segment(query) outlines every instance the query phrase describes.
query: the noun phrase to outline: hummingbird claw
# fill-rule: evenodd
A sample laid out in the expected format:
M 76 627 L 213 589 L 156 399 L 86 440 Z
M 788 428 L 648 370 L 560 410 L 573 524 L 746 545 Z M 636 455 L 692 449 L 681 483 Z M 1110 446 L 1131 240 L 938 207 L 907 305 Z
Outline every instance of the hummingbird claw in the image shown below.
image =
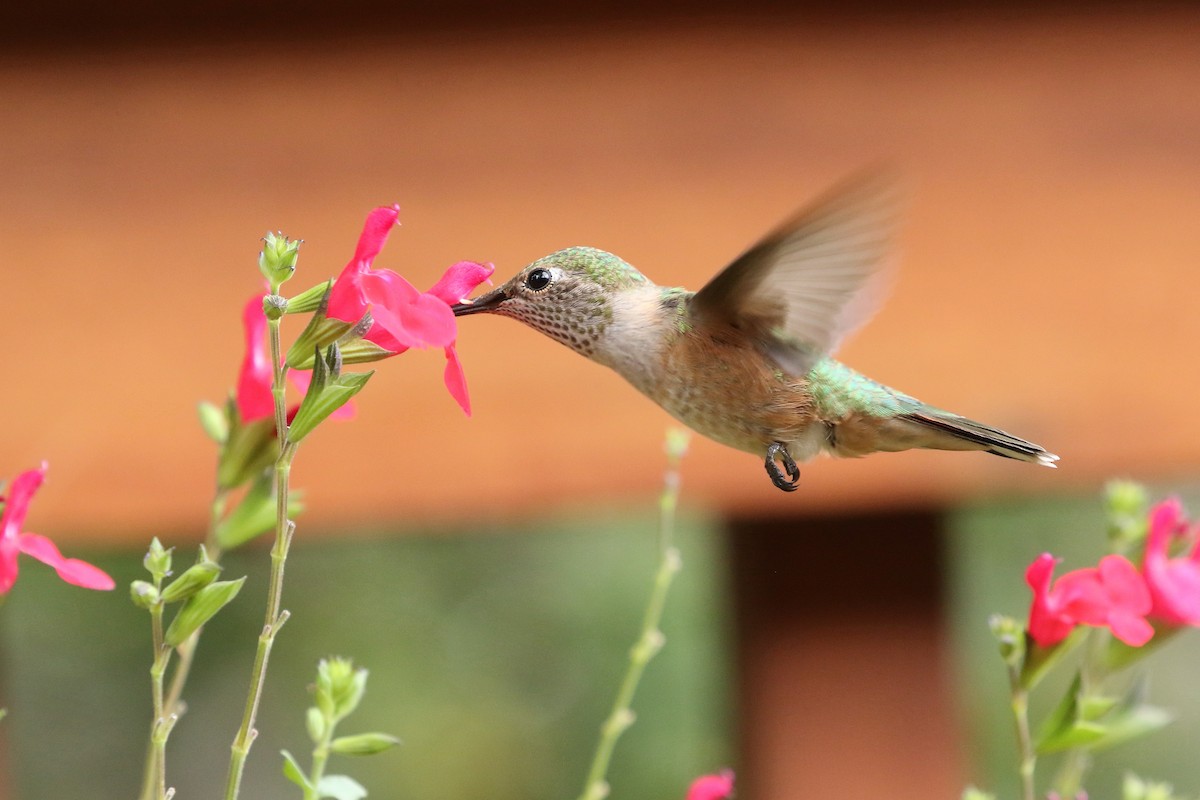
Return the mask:
M 765 462 L 765 468 L 773 483 L 776 487 L 786 492 L 792 492 L 797 489 L 800 476 L 800 472 L 796 463 L 783 443 L 775 442 L 768 446 Z M 782 462 L 783 467 L 787 474 L 786 479 L 776 459 Z

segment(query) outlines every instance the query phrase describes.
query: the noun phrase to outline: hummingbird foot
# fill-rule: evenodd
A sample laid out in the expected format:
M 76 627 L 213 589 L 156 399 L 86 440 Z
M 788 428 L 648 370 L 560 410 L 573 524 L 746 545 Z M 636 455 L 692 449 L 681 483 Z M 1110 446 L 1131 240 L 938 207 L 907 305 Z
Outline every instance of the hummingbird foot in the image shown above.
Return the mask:
M 800 472 L 796 463 L 783 443 L 775 442 L 768 446 L 765 462 L 765 468 L 773 483 L 776 487 L 786 492 L 794 492 L 798 487 Z M 781 462 L 787 476 L 785 477 L 776 458 Z

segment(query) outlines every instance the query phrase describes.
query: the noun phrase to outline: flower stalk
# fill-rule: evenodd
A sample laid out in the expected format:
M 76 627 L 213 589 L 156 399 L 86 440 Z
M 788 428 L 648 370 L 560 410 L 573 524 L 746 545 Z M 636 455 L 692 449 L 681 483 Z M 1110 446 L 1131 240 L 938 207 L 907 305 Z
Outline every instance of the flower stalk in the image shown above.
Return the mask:
M 606 775 L 617 740 L 633 723 L 636 717 L 631 707 L 632 700 L 647 664 L 663 647 L 665 639 L 659 627 L 668 591 L 682 564 L 679 552 L 672 542 L 680 484 L 679 465 L 687 446 L 688 434 L 673 428 L 668 432 L 666 449 L 668 458 L 663 491 L 660 497 L 659 562 L 649 599 L 644 614 L 639 638 L 630 651 L 629 665 L 622 680 L 610 714 L 601 727 L 601 735 L 579 800 L 601 800 L 610 793 Z
M 290 614 L 281 608 L 285 564 L 295 526 L 288 518 L 288 499 L 291 466 L 297 446 L 288 439 L 285 398 L 285 377 L 287 368 L 281 359 L 280 319 L 268 319 L 268 327 L 273 373 L 272 394 L 274 398 L 276 429 L 280 450 L 274 469 L 275 474 L 276 516 L 275 539 L 271 552 L 271 569 L 264 625 L 258 641 L 250 685 L 241 724 L 231 747 L 231 757 L 225 796 L 226 800 L 235 800 L 238 796 L 246 759 L 257 733 L 255 725 L 270 655 L 276 635 Z

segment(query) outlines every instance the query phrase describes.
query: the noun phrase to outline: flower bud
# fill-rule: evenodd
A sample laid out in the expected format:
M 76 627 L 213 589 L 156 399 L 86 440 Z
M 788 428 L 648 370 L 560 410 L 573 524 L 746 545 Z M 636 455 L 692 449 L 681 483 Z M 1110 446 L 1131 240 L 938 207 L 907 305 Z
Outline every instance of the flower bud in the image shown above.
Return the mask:
M 364 694 L 368 671 L 364 668 L 355 669 L 351 660 L 337 657 L 329 659 L 323 659 L 319 662 L 315 694 L 316 705 L 326 719 L 335 722 L 350 714 L 358 705 Z
M 211 439 L 218 444 L 223 444 L 228 438 L 230 426 L 226 411 L 219 408 L 212 403 L 205 401 L 198 404 L 198 414 L 201 426 L 205 433 Z
M 309 737 L 314 743 L 318 743 L 323 739 L 326 729 L 326 724 L 325 717 L 315 705 L 307 709 L 306 716 L 306 727 Z
M 164 548 L 158 539 L 154 537 L 143 560 L 144 567 L 149 571 L 155 583 L 160 583 L 166 576 L 171 574 L 172 549 Z
M 197 562 L 169 584 L 162 592 L 161 598 L 164 603 L 171 603 L 185 600 L 213 582 L 221 570 L 220 565 L 208 558 L 205 548 L 202 544 Z
M 382 752 L 401 743 L 400 739 L 387 734 L 375 732 L 349 736 L 337 737 L 331 742 L 330 747 L 333 752 L 345 755 L 370 755 Z
M 1148 528 L 1147 522 L 1148 498 L 1144 487 L 1134 481 L 1114 480 L 1107 483 L 1105 503 L 1108 526 L 1108 535 L 1110 547 L 1115 553 L 1134 553 L 1145 540 Z
M 298 249 L 303 240 L 291 241 L 280 233 L 268 233 L 263 240 L 264 245 L 259 258 L 259 269 L 274 291 L 284 282 L 291 277 L 295 270 L 298 254 Z
M 287 307 L 288 301 L 284 298 L 276 294 L 268 294 L 263 297 L 263 312 L 265 317 L 269 320 L 276 320 L 281 319 L 283 315 L 287 313 Z
M 190 597 L 176 615 L 165 634 L 164 640 L 170 647 L 177 647 L 207 622 L 237 595 L 246 578 L 243 577 L 235 581 L 214 582 L 204 587 Z
M 159 593 L 153 584 L 140 580 L 136 580 L 131 583 L 130 588 L 131 600 L 137 606 L 144 609 L 149 609 L 159 601 Z

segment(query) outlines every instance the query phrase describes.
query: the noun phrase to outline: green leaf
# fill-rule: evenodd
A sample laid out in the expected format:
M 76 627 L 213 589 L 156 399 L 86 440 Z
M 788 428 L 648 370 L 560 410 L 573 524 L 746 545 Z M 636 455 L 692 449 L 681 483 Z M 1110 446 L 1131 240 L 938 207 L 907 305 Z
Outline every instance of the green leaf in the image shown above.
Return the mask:
M 281 753 L 284 759 L 283 768 L 283 773 L 286 778 L 303 789 L 306 793 L 312 792 L 314 788 L 310 781 L 288 750 L 282 750 Z
M 1073 724 L 1076 718 L 1076 706 L 1081 684 L 1081 675 L 1077 672 L 1070 685 L 1059 702 L 1039 727 L 1035 740 L 1035 747 L 1040 753 L 1046 742 L 1052 741 L 1055 737 L 1064 735 Z
M 276 501 L 273 488 L 274 472 L 271 468 L 262 472 L 234 510 L 218 523 L 214 533 L 217 542 L 224 550 L 231 550 L 274 528 L 276 521 Z M 288 515 L 291 519 L 304 511 L 303 492 L 294 489 L 289 495 Z
M 1078 721 L 1052 737 L 1039 743 L 1036 747 L 1036 752 L 1040 755 L 1048 754 L 1074 748 L 1092 749 L 1095 743 L 1103 739 L 1109 730 L 1104 724 L 1094 722 Z
M 375 732 L 335 738 L 330 745 L 333 752 L 345 755 L 371 755 L 385 751 L 401 743 L 401 740 L 396 737 L 383 733 Z
M 1108 748 L 1162 729 L 1174 721 L 1174 716 L 1164 709 L 1147 705 L 1139 705 L 1112 716 L 1107 722 L 1105 733 L 1100 739 L 1092 743 L 1090 750 L 1099 750 Z
M 177 647 L 195 631 L 205 624 L 228 603 L 234 599 L 245 581 L 245 577 L 232 581 L 223 581 L 211 583 L 190 597 L 175 616 L 164 637 L 165 643 L 172 647 Z
M 336 800 L 361 800 L 367 796 L 366 789 L 348 776 L 340 775 L 329 775 L 321 778 L 317 788 L 319 798 L 332 798 Z
M 961 800 L 995 800 L 995 795 L 978 789 L 972 786 L 968 786 L 961 795 Z

